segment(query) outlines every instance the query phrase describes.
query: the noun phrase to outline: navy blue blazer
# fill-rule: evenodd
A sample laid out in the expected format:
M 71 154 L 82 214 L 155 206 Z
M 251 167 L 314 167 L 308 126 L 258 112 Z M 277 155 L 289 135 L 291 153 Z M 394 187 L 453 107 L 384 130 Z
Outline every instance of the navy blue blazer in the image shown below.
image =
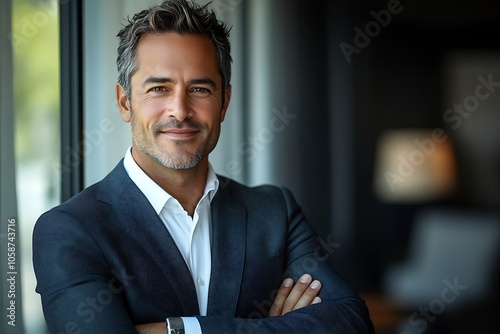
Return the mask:
M 167 316 L 196 316 L 204 333 L 373 333 L 373 328 L 366 306 L 353 289 L 341 279 L 327 261 L 331 251 L 324 249 L 303 214 L 289 190 L 272 186 L 249 188 L 219 175 L 220 187 L 211 204 L 212 218 L 212 265 L 207 316 L 200 316 L 194 284 L 187 266 L 169 233 L 146 198 L 125 172 L 122 161 L 108 176 L 61 205 L 43 214 L 36 223 L 33 235 L 33 260 L 37 283 L 36 291 L 41 295 L 44 314 L 51 333 L 136 333 L 133 325 L 164 321 Z M 277 290 L 285 276 L 296 280 L 305 272 L 324 283 L 320 294 L 323 302 L 288 313 L 280 317 L 266 317 Z

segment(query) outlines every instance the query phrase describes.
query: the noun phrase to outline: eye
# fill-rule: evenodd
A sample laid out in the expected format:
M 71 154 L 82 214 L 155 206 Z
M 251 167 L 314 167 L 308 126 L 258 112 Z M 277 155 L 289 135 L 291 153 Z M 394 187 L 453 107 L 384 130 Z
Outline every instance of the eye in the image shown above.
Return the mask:
M 212 92 L 208 89 L 203 87 L 196 87 L 191 89 L 191 90 L 193 93 L 208 94 Z
M 148 90 L 148 92 L 157 92 L 166 91 L 166 88 L 162 86 L 156 86 L 158 87 L 154 87 Z

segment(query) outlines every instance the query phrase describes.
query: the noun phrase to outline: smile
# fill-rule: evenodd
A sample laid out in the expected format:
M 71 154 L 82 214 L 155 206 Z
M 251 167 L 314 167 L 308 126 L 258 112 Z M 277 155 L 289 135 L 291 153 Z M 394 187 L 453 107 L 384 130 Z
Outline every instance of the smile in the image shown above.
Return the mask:
M 185 139 L 189 139 L 195 136 L 199 133 L 199 131 L 194 129 L 171 129 L 169 130 L 161 131 L 160 134 L 164 135 L 172 139 L 179 140 Z

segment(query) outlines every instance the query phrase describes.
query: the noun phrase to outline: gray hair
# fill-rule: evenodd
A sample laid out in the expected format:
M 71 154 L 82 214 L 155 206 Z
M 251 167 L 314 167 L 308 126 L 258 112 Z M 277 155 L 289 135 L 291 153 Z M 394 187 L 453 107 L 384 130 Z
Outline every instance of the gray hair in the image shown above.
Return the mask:
M 222 87 L 224 91 L 229 86 L 231 78 L 231 67 L 232 59 L 230 53 L 229 30 L 225 24 L 217 19 L 215 13 L 207 8 L 209 4 L 202 7 L 196 3 L 185 0 L 166 0 L 161 4 L 142 11 L 131 18 L 127 18 L 128 24 L 118 33 L 119 41 L 117 62 L 118 74 L 118 82 L 124 89 L 129 99 L 131 99 L 131 78 L 138 68 L 137 57 L 137 46 L 142 36 L 148 34 L 156 34 L 168 32 L 175 32 L 181 34 L 198 34 L 210 37 L 216 49 L 219 71 L 222 78 Z

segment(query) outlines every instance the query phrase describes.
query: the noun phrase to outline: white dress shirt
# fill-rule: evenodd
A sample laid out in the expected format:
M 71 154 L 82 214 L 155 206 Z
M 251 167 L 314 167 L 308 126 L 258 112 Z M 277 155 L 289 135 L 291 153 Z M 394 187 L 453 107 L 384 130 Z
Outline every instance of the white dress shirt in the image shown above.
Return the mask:
M 177 200 L 164 190 L 147 175 L 138 165 L 133 158 L 130 147 L 125 154 L 124 166 L 129 176 L 132 180 L 144 194 L 153 207 L 175 242 L 191 273 L 197 294 L 200 315 L 206 315 L 208 303 L 208 294 L 211 270 L 211 217 L 210 204 L 218 189 L 219 182 L 212 166 L 209 164 L 206 184 L 204 192 L 194 211 L 193 217 L 190 217 Z M 183 317 L 186 333 L 201 333 L 199 322 L 193 317 Z

